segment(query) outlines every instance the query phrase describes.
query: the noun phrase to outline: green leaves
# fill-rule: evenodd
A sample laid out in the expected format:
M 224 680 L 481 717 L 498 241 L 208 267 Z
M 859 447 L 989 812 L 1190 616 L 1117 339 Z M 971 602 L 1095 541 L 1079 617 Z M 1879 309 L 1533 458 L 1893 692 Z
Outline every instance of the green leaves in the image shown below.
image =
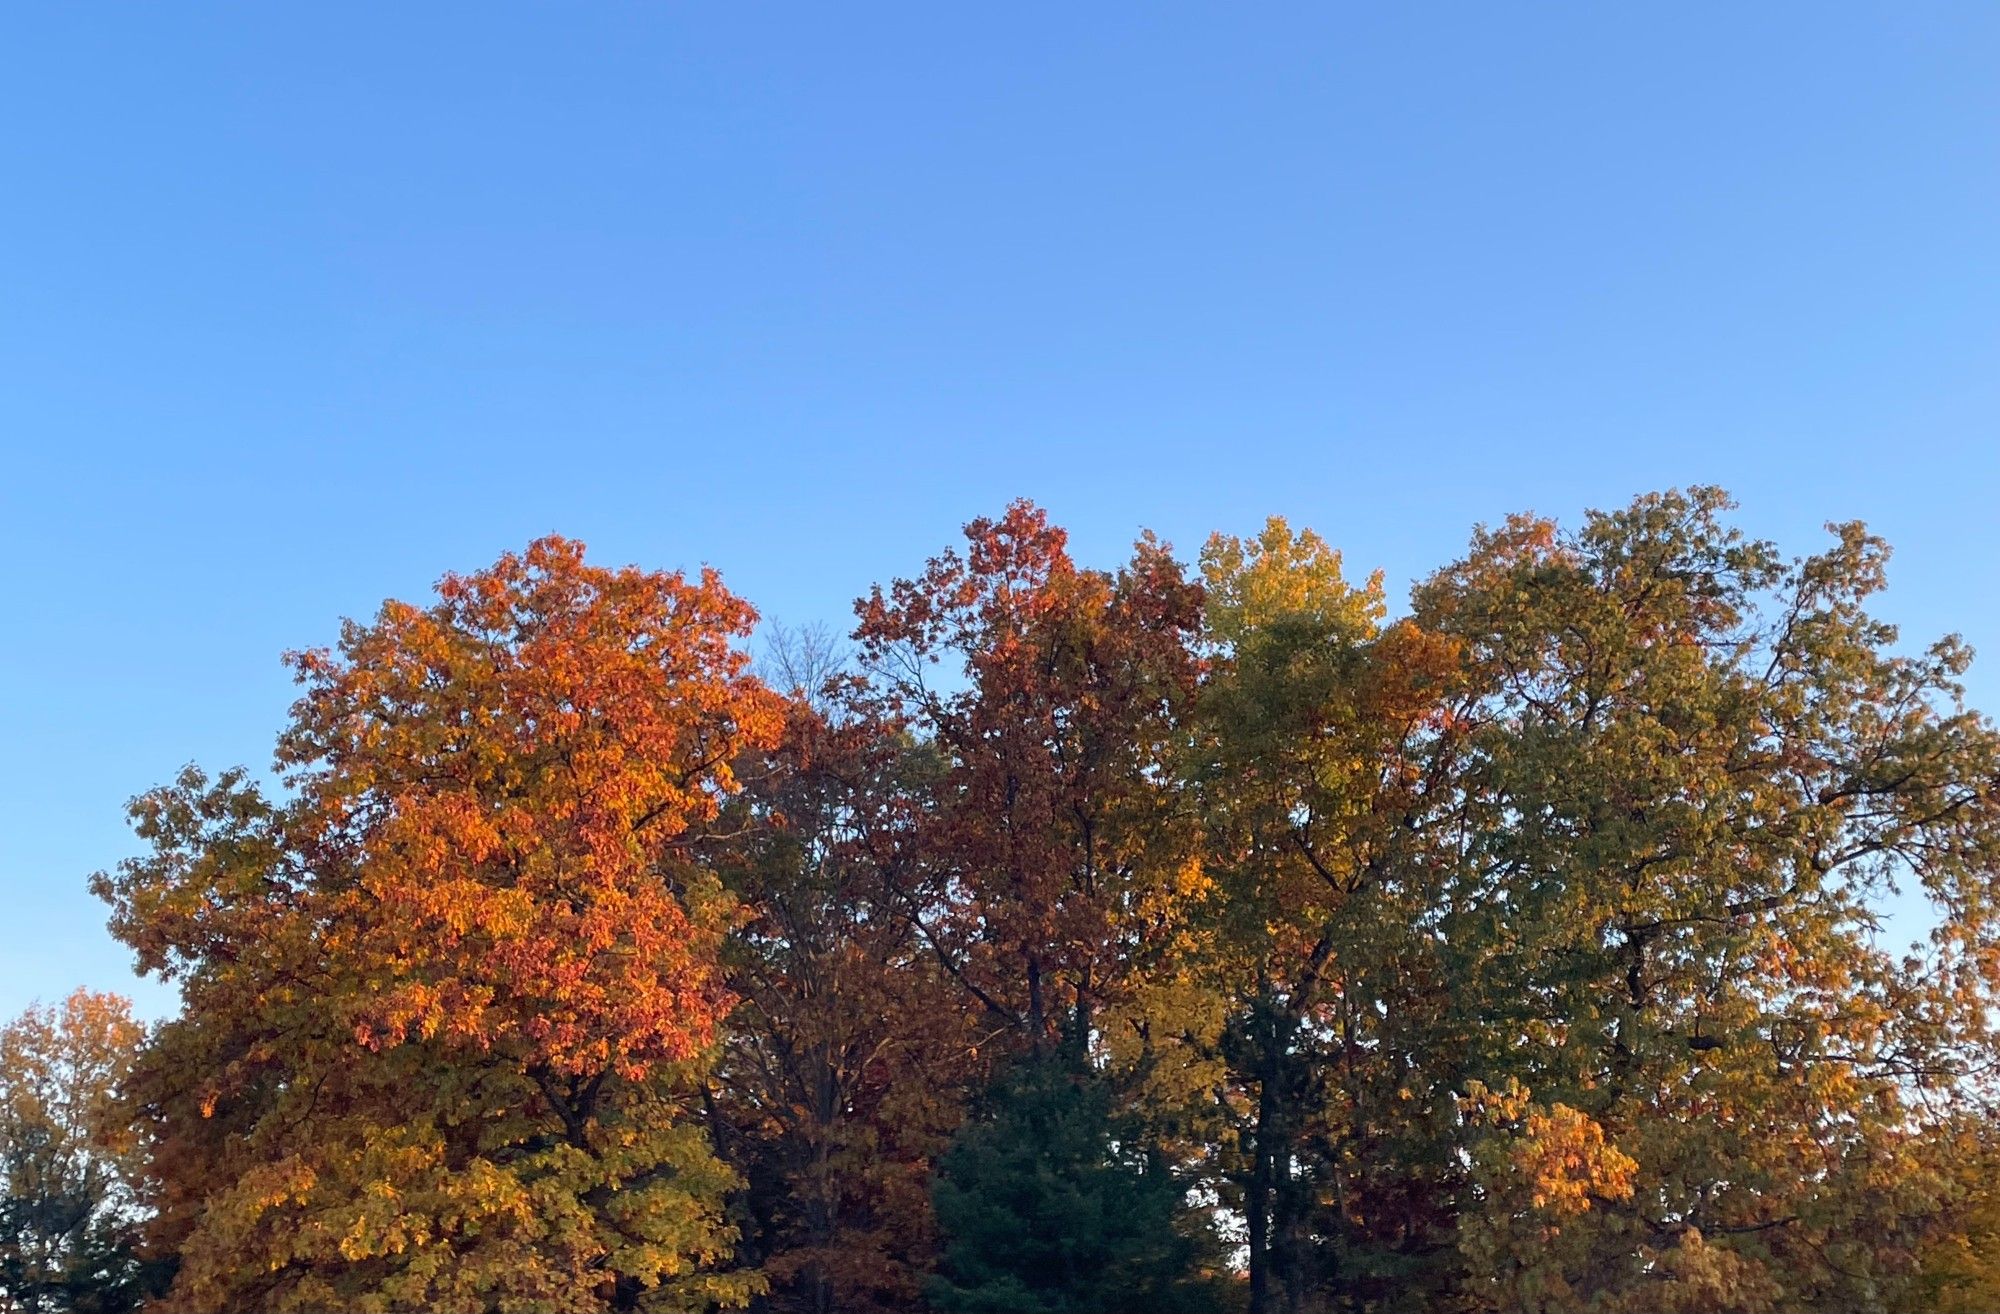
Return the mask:
M 1956 711 L 1950 656 L 1913 660 L 1886 650 L 1896 635 L 1866 612 L 1886 551 L 1854 526 L 1837 527 L 1834 549 L 1792 564 L 1726 525 L 1727 501 L 1712 489 L 1644 498 L 1569 535 L 1516 523 L 1419 589 L 1416 619 L 1462 642 L 1474 677 L 1460 715 L 1472 729 L 1451 797 L 1466 835 L 1447 894 L 1446 936 L 1465 948 L 1454 988 L 1463 1025 L 1455 1082 L 1508 1078 L 1586 1114 L 1637 1167 L 1633 1194 L 1561 1226 L 1567 1240 L 1527 1260 L 1517 1246 L 1489 1263 L 1548 1270 L 1534 1308 L 1634 1307 L 1653 1286 L 1651 1254 L 1678 1235 L 1703 1237 L 1703 1274 L 1731 1273 L 1725 1294 L 1701 1287 L 1708 1308 L 1759 1308 L 1779 1295 L 1875 1308 L 1909 1272 L 1907 1233 L 1882 1214 L 1882 1192 L 1906 1187 L 1905 1210 L 1932 1208 L 1910 1157 L 1934 1103 L 1974 1097 L 1975 1054 L 1989 1051 L 1988 984 L 1973 988 L 1956 955 L 1991 943 L 1993 727 Z M 1906 966 L 1876 944 L 1873 903 L 1890 884 L 1911 880 L 1940 894 L 1941 945 L 1930 961 Z
M 929 1293 L 932 1307 L 947 1314 L 1118 1314 L 1215 1308 L 1216 1242 L 1206 1218 L 1188 1203 L 1187 1188 L 1160 1156 L 1145 1150 L 1137 1121 L 1117 1107 L 1112 1086 L 1071 1048 L 1025 1058 L 1004 1070 L 938 1163 L 933 1196 L 945 1247 Z

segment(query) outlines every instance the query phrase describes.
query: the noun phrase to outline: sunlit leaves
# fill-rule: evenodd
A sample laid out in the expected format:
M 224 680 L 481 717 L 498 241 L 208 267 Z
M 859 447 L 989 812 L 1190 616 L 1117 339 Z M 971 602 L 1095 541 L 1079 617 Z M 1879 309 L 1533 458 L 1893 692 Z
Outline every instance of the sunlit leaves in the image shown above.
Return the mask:
M 717 960 L 730 917 L 726 895 L 685 840 L 723 807 L 737 755 L 774 740 L 782 712 L 736 647 L 755 615 L 716 580 L 589 566 L 579 545 L 552 537 L 473 576 L 446 576 L 431 608 L 388 602 L 372 625 L 347 624 L 339 647 L 292 657 L 304 691 L 278 747 L 288 793 L 270 803 L 238 772 L 211 781 L 194 770 L 135 804 L 135 819 L 154 851 L 98 883 L 143 965 L 180 978 L 189 1008 L 165 1027 L 134 1083 L 135 1107 L 155 1141 L 161 1234 L 183 1257 L 172 1303 L 183 1308 L 680 1309 L 747 1295 L 752 1279 L 715 1271 L 731 1250 L 720 1199 L 731 1182 L 694 1118 L 692 1078 L 731 1002 Z
M 117 1089 L 129 1073 L 143 1036 L 123 998 L 78 989 L 57 1007 L 34 1006 L 0 1028 L 0 1301 L 9 1309 L 106 1314 L 137 1308 L 152 1275 L 137 1249 L 136 1144 L 116 1102 Z
M 2000 970 L 2000 733 L 1963 703 L 1964 646 L 1910 647 L 1874 611 L 1888 548 L 1854 523 L 1803 559 L 1741 533 L 1717 489 L 1652 494 L 1568 528 L 1528 515 L 1482 530 L 1397 613 L 1379 575 L 1352 582 L 1326 540 L 1275 519 L 1250 538 L 1214 537 L 1193 573 L 1149 536 L 1113 571 L 1080 565 L 1047 515 L 1026 502 L 968 526 L 965 543 L 861 601 L 854 667 L 823 646 L 766 690 L 740 652 L 754 615 L 715 579 L 591 567 L 576 544 L 549 538 L 293 658 L 303 694 L 279 743 L 280 784 L 191 768 L 132 809 L 148 853 L 96 882 L 142 967 L 179 984 L 187 1007 L 146 1046 L 119 1106 L 144 1161 L 154 1240 L 182 1264 L 168 1308 L 696 1309 L 769 1287 L 774 1310 L 913 1308 L 939 1258 L 932 1169 L 994 1071 L 1059 1054 L 1118 1129 L 1114 1154 L 1164 1171 L 1155 1221 L 1194 1203 L 1241 1232 L 1252 1310 L 1780 1311 L 1966 1307 L 1994 1289 L 1993 1108 Z M 1087 1188 L 1111 1143 L 1057 1161 L 973 1127 L 983 1155 L 1046 1195 L 1111 1210 L 1120 1192 Z M 1879 919 L 1892 896 L 1925 903 L 1935 931 L 1911 950 L 1886 943 Z M 967 1214 L 948 1243 L 998 1230 Z

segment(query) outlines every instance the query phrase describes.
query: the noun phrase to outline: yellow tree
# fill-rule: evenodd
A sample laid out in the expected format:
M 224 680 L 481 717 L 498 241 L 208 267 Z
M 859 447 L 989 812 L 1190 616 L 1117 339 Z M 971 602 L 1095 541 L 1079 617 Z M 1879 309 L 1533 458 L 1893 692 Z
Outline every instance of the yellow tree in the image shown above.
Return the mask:
M 165 1308 L 531 1310 L 690 1309 L 745 1300 L 755 1279 L 721 1271 L 733 1241 L 721 1200 L 731 1183 L 691 1102 L 729 1001 L 716 962 L 729 904 L 687 840 L 735 787 L 731 762 L 777 735 L 781 713 L 736 646 L 755 616 L 716 579 L 589 566 L 577 543 L 549 537 L 475 575 L 445 577 L 432 607 L 387 602 L 372 624 L 347 624 L 338 647 L 291 658 L 304 690 L 277 750 L 290 793 L 271 800 L 236 771 L 210 779 L 195 769 L 134 803 L 135 824 L 152 851 L 95 882 L 144 969 L 179 983 L 186 1009 L 162 1028 L 132 1079 L 132 1106 L 150 1146 L 159 1241 L 183 1260 Z
M 1989 1110 L 1948 1121 L 1936 1129 L 1923 1148 L 1948 1186 L 1946 1208 L 1919 1248 L 1921 1307 L 1939 1314 L 1975 1314 L 2000 1308 L 2000 1115 Z
M 130 1071 L 143 1034 L 122 997 L 78 989 L 58 1007 L 33 1007 L 0 1029 L 0 1304 L 9 1310 L 46 1311 L 88 1310 L 103 1314 L 136 1308 L 150 1275 L 134 1247 L 139 1202 L 133 1190 L 132 1139 L 116 1113 L 116 1091 Z
M 1444 700 L 1454 687 L 1456 647 L 1406 622 L 1387 625 L 1380 576 L 1356 587 L 1343 578 L 1341 557 L 1316 535 L 1274 519 L 1252 540 L 1217 535 L 1202 554 L 1213 669 L 1203 689 L 1192 784 L 1205 828 L 1211 935 L 1203 941 L 1208 978 L 1227 1001 L 1227 1024 L 1217 1036 L 1228 1079 L 1220 1093 L 1233 1148 L 1228 1176 L 1246 1223 L 1251 1310 L 1297 1310 L 1327 1300 L 1382 1299 L 1392 1276 L 1408 1291 L 1406 1253 L 1422 1254 L 1435 1245 L 1435 1196 L 1425 1189 L 1438 1167 L 1423 1154 L 1444 1088 L 1426 1085 L 1421 1068 L 1441 982 L 1434 914 L 1439 865 L 1431 861 L 1453 755 Z

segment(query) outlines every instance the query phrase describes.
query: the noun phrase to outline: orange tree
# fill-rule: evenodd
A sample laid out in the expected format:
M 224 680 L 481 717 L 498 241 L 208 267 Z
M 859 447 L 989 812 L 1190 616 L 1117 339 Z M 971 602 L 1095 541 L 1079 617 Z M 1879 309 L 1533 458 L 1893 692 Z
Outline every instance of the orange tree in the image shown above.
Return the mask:
M 687 841 L 733 790 L 732 760 L 776 736 L 782 712 L 735 646 L 755 614 L 716 579 L 589 566 L 579 544 L 549 537 L 475 575 L 445 577 L 431 607 L 386 603 L 372 624 L 346 624 L 338 647 L 290 657 L 304 690 L 277 750 L 289 792 L 272 799 L 236 770 L 211 778 L 193 768 L 132 807 L 150 853 L 95 881 L 143 968 L 180 984 L 185 1011 L 162 1028 L 131 1080 L 132 1109 L 151 1150 L 156 1242 L 182 1256 L 166 1309 L 680 1309 L 747 1300 L 755 1280 L 718 1270 L 733 1241 L 721 1204 L 732 1182 L 689 1104 L 730 1000 L 716 965 L 730 905 Z

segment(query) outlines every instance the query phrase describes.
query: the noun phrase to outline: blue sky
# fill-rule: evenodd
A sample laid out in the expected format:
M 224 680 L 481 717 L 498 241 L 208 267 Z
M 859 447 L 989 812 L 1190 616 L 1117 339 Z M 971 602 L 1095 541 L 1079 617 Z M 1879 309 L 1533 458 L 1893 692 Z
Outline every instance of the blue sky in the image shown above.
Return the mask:
M 1398 588 L 1457 552 L 1472 525 L 1526 507 L 1566 517 L 1665 485 L 1717 481 L 1740 496 L 1744 525 L 1803 552 L 1828 518 L 1864 517 L 1898 546 L 1886 612 L 1915 640 L 1955 629 L 2000 660 L 2000 457 L 2000 5 L 1977 4 L 1097 6 L 469 5 L 10 5 L 0 17 L 0 585 L 0 1016 L 78 985 L 132 987 L 84 878 L 132 851 L 121 804 L 187 762 L 264 765 L 291 696 L 278 653 L 331 639 L 338 621 L 556 529 L 614 561 L 715 566 L 774 618 L 838 621 L 869 582 L 912 570 L 965 520 L 1024 494 L 1048 504 L 1085 557 L 1108 563 L 1146 525 L 1191 551 L 1210 530 L 1248 531 L 1273 512 L 1316 527 Z M 2000 705 L 1992 661 L 1974 673 L 1974 695 Z

